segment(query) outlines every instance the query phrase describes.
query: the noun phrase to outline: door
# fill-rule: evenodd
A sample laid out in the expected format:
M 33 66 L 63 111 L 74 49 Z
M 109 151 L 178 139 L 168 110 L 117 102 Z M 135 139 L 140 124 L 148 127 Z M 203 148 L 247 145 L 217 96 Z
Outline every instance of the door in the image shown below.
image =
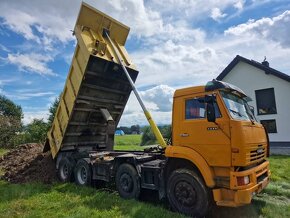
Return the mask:
M 206 109 L 205 96 L 199 96 L 195 97 L 189 97 L 183 99 L 183 110 L 181 110 L 181 116 L 179 116 L 180 121 L 179 122 L 180 126 L 178 128 L 180 132 L 177 134 L 179 145 L 189 147 L 193 149 L 203 156 L 210 165 L 215 166 L 229 166 L 231 163 L 231 153 L 229 124 L 229 120 L 227 115 L 224 111 L 220 109 L 218 105 L 222 105 L 221 103 L 221 99 L 217 98 L 217 103 L 214 104 L 216 116 L 216 123 L 208 122 L 206 116 Z M 224 112 L 225 114 L 221 113 Z

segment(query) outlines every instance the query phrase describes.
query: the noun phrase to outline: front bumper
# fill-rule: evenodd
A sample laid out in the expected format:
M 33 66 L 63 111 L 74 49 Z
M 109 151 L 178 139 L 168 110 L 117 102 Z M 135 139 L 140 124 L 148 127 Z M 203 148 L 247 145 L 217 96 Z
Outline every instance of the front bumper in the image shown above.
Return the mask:
M 256 194 L 260 192 L 269 184 L 270 178 L 269 161 L 266 161 L 261 164 L 255 167 L 248 170 L 237 172 L 230 172 L 230 188 L 228 189 L 224 188 L 214 189 L 213 192 L 214 199 L 219 206 L 228 206 L 235 207 L 240 206 L 251 203 L 252 197 Z M 242 186 L 237 186 L 237 177 L 241 177 L 243 176 L 249 176 L 250 180 L 249 184 Z

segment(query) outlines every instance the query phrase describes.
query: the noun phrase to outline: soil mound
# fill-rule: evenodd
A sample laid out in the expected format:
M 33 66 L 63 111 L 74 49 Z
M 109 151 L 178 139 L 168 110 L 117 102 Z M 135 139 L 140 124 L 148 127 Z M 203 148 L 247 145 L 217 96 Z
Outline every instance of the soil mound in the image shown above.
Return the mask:
M 51 156 L 50 152 L 42 153 L 43 145 L 34 143 L 20 145 L 14 149 L 13 149 L 0 158 L 0 169 L 4 174 L 1 178 L 13 183 L 41 182 L 46 183 L 51 183 L 57 181 L 55 165 L 54 161 Z

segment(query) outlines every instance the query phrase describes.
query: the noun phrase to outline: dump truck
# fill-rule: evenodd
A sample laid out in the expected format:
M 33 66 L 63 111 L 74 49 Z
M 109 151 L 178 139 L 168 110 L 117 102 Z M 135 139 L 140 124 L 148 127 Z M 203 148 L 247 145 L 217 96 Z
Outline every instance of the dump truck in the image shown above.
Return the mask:
M 117 191 L 125 199 L 138 199 L 142 189 L 155 190 L 160 199 L 167 199 L 172 209 L 178 212 L 195 217 L 202 217 L 207 213 L 212 202 L 219 206 L 236 207 L 250 203 L 253 196 L 261 191 L 269 182 L 270 174 L 268 158 L 269 152 L 269 141 L 265 130 L 262 125 L 257 122 L 248 104 L 249 97 L 240 89 L 230 84 L 215 80 L 210 81 L 205 85 L 180 89 L 175 91 L 173 99 L 172 122 L 172 137 L 170 143 L 166 143 L 154 121 L 139 95 L 134 83 L 139 73 L 126 51 L 125 44 L 129 31 L 128 27 L 85 3 L 82 3 L 73 33 L 76 37 L 77 43 L 68 75 L 51 128 L 48 132 L 44 150 L 50 150 L 55 161 L 58 176 L 62 182 L 74 181 L 79 185 L 89 185 L 93 182 L 105 181 L 110 183 L 115 182 Z M 133 90 L 160 145 L 143 151 L 114 151 L 114 134 L 129 97 Z

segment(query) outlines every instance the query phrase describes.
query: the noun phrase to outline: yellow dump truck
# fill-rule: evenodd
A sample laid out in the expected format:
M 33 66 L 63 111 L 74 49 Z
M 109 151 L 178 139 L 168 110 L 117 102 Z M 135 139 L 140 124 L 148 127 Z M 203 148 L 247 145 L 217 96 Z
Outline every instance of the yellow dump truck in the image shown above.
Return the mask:
M 269 143 L 266 131 L 256 120 L 247 103 L 249 97 L 240 89 L 232 85 L 214 80 L 209 82 L 204 86 L 193 87 L 176 90 L 173 101 L 172 122 L 172 137 L 171 144 L 167 145 L 142 101 L 134 85 L 138 72 L 129 57 L 124 46 L 129 32 L 129 28 L 108 16 L 84 3 L 82 3 L 74 30 L 77 39 L 77 43 L 70 69 L 57 111 L 45 145 L 45 150 L 50 150 L 55 161 L 58 175 L 61 181 L 74 181 L 80 185 L 90 185 L 92 181 L 103 181 L 110 182 L 115 181 L 117 189 L 122 198 L 138 198 L 142 189 L 148 189 L 158 191 L 160 199 L 167 199 L 172 209 L 181 213 L 197 217 L 205 216 L 212 201 L 218 205 L 233 207 L 249 204 L 253 196 L 261 191 L 269 182 L 270 173 L 269 168 L 269 162 L 265 159 L 269 154 Z M 148 151 L 141 152 L 119 151 L 114 151 L 114 133 L 124 109 L 131 91 L 135 93 L 160 145 Z

